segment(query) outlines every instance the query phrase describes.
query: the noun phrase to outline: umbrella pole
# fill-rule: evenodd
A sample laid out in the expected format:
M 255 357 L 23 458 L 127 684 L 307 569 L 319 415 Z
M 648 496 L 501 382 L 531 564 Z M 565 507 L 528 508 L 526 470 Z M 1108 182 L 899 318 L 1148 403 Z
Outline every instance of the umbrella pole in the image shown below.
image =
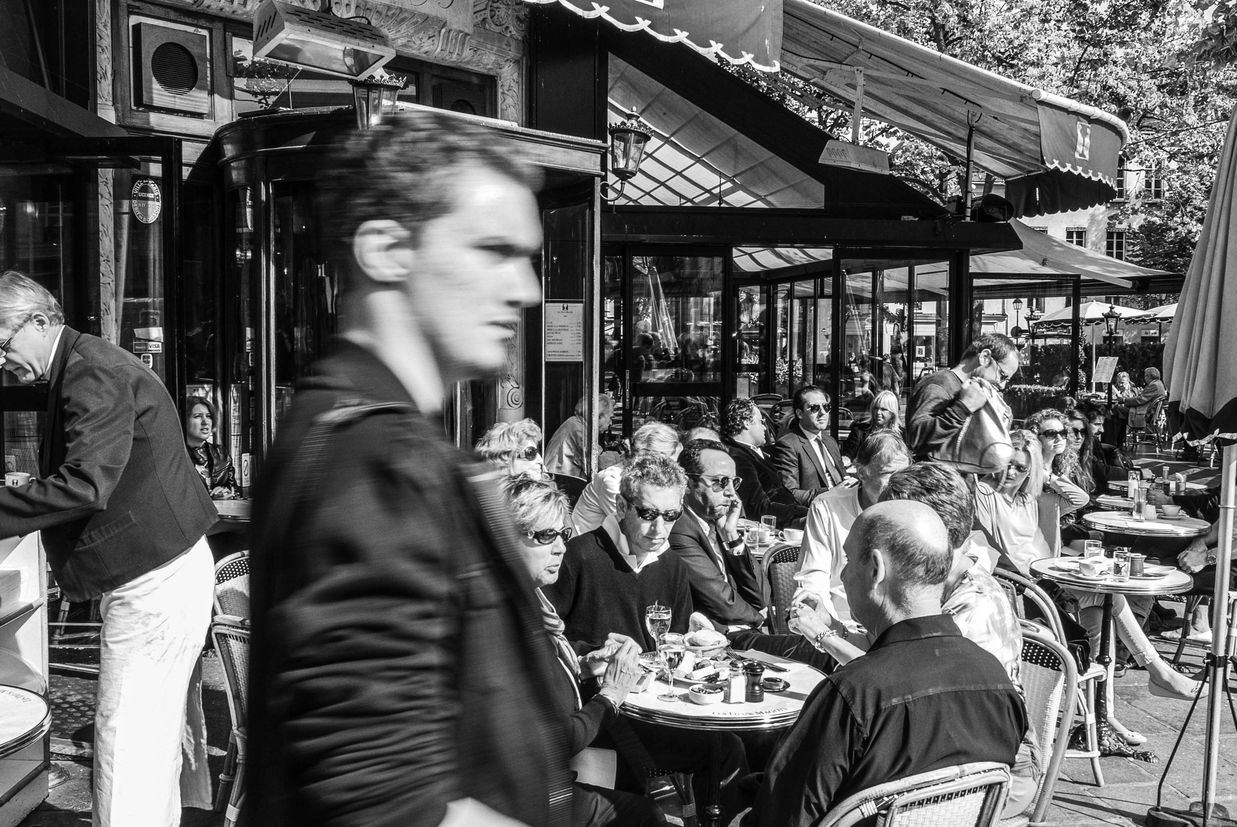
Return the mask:
M 1223 455 L 1219 530 L 1213 610 L 1216 615 L 1213 625 L 1213 637 L 1210 661 L 1211 676 L 1205 744 L 1206 748 L 1202 797 L 1202 810 L 1205 820 L 1211 816 L 1218 780 L 1220 730 L 1224 682 L 1228 664 L 1230 623 L 1226 613 L 1232 609 L 1229 605 L 1229 574 L 1232 562 L 1234 520 L 1237 509 L 1237 443 L 1230 442 L 1223 448 Z

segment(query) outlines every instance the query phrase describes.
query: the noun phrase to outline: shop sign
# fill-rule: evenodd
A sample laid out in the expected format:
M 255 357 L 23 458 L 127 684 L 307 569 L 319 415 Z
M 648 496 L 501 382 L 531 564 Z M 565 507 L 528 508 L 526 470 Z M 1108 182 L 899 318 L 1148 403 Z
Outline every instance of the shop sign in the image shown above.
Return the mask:
M 161 191 L 158 183 L 152 179 L 145 178 L 136 180 L 131 191 L 132 212 L 139 222 L 150 225 L 155 222 L 161 214 Z
M 839 140 L 829 140 L 819 158 L 819 163 L 825 165 L 886 174 L 890 172 L 889 155 L 883 151 Z

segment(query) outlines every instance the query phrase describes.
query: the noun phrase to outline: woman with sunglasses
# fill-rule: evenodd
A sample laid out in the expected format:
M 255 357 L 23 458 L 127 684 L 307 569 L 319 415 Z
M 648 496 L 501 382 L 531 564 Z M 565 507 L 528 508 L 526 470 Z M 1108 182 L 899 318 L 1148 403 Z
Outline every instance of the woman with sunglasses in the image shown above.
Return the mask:
M 528 476 L 539 479 L 545 478 L 546 474 L 541 447 L 543 434 L 535 420 L 526 418 L 515 422 L 500 422 L 491 427 L 476 444 L 475 451 L 491 465 L 502 470 L 509 477 Z
M 850 613 L 840 576 L 845 560 L 843 545 L 855 520 L 861 512 L 879 500 L 882 491 L 892 475 L 908 467 L 912 461 L 909 449 L 898 434 L 889 430 L 882 430 L 868 437 L 860 446 L 856 459 L 856 476 L 818 496 L 809 509 L 801 550 L 799 571 L 794 575 L 798 585 L 792 601 L 809 603 L 844 622 L 850 621 Z
M 1070 514 L 1086 506 L 1091 498 L 1085 486 L 1079 484 L 1079 467 L 1077 450 L 1071 442 L 1065 415 L 1057 409 L 1044 409 L 1027 418 L 1027 427 L 1037 436 L 1043 462 L 1043 494 L 1039 499 L 1041 528 L 1054 554 L 1061 544 L 1061 525 Z
M 514 520 L 521 551 L 533 580 L 542 612 L 542 622 L 560 666 L 553 685 L 555 705 L 567 718 L 568 750 L 573 756 L 585 749 L 617 715 L 617 710 L 643 673 L 639 663 L 640 645 L 629 637 L 612 633 L 603 647 L 579 657 L 564 636 L 564 623 L 540 589 L 557 581 L 567 538 L 571 537 L 566 496 L 548 481 L 525 476 L 508 479 L 504 489 Z M 576 783 L 573 792 L 573 823 L 584 825 L 658 825 L 666 822 L 654 803 L 641 795 Z M 584 702 L 580 683 L 593 678 L 599 679 L 599 690 Z
M 901 423 L 898 398 L 892 391 L 883 390 L 873 398 L 868 410 L 869 415 L 866 424 L 853 423 L 849 433 L 842 445 L 841 450 L 843 455 L 853 460 L 857 456 L 860 446 L 867 437 L 882 430 L 892 431 L 900 438 L 904 438 Z

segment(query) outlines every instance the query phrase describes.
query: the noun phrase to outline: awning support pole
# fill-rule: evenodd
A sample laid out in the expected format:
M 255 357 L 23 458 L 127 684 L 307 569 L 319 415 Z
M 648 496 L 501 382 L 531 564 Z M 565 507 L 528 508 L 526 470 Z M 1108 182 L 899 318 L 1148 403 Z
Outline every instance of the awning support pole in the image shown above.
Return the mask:
M 967 115 L 967 131 L 966 152 L 962 199 L 962 220 L 969 220 L 971 213 L 972 204 L 971 179 L 973 174 L 975 127 L 983 114 L 968 110 Z
M 856 87 L 856 94 L 852 117 L 851 143 L 858 144 L 860 139 L 860 123 L 863 109 L 865 76 L 863 68 L 858 67 L 854 67 L 854 71 Z

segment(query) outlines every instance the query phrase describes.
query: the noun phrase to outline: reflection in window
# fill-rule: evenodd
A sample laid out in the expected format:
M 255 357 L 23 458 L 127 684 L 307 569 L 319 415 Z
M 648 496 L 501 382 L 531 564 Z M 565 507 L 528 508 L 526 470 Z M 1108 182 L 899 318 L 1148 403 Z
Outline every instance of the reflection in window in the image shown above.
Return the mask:
M 635 382 L 720 382 L 720 348 L 721 340 L 723 259 L 719 257 L 638 257 L 632 257 L 633 301 L 633 348 L 635 359 Z

